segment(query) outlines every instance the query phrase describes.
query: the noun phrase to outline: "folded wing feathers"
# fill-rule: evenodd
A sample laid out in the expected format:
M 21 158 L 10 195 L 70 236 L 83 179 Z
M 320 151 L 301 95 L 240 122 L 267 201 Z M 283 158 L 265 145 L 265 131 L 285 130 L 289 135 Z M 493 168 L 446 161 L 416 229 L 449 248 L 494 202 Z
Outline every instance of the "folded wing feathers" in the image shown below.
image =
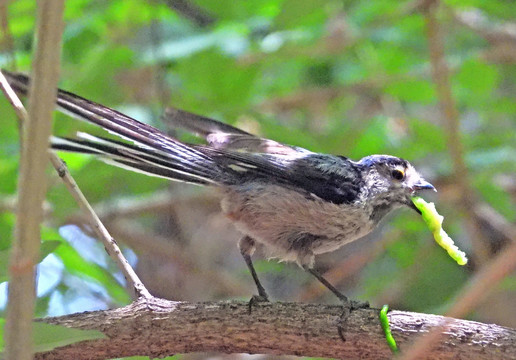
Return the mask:
M 171 107 L 165 110 L 163 120 L 173 128 L 183 129 L 196 134 L 202 137 L 213 147 L 217 149 L 225 149 L 245 151 L 250 152 L 265 153 L 281 155 L 288 155 L 300 152 L 308 152 L 307 150 L 282 144 L 275 141 L 259 137 L 224 123 L 202 116 Z
M 208 135 L 215 133 L 233 134 L 246 135 L 253 138 L 255 136 L 244 131 L 224 123 L 209 118 L 171 107 L 167 107 L 163 116 L 163 121 L 169 124 L 173 128 L 180 128 L 196 134 L 206 139 L 207 140 Z

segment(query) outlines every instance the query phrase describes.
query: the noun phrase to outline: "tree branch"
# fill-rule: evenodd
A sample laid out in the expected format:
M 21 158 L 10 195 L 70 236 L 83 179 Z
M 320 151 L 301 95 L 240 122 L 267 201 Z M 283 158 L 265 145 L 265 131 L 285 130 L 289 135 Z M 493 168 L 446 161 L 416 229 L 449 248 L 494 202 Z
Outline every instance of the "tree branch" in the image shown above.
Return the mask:
M 32 359 L 32 329 L 31 322 L 34 315 L 35 297 L 35 270 L 40 248 L 40 225 L 43 215 L 43 202 L 45 197 L 46 185 L 45 169 L 47 164 L 46 157 L 52 126 L 52 115 L 56 96 L 59 73 L 63 24 L 62 18 L 64 1 L 38 1 L 37 14 L 37 40 L 32 71 L 34 80 L 29 90 L 29 118 L 23 125 L 23 130 L 20 165 L 20 175 L 18 181 L 18 197 L 17 218 L 14 233 L 14 240 L 9 260 L 9 284 L 7 314 L 5 329 L 5 359 Z
M 40 321 L 81 329 L 97 329 L 107 335 L 108 339 L 84 341 L 37 354 L 37 360 L 63 359 L 102 359 L 138 355 L 159 357 L 180 353 L 200 352 L 282 354 L 353 359 L 391 359 L 392 355 L 385 341 L 378 320 L 378 309 L 366 309 L 352 312 L 344 325 L 344 341 L 340 338 L 337 326 L 341 320 L 342 306 L 292 303 L 266 303 L 255 306 L 249 315 L 247 302 L 218 302 L 198 303 L 176 302 L 154 298 L 140 300 L 126 307 L 104 311 L 89 312 L 45 319 Z M 443 335 L 443 342 L 430 353 L 428 359 L 516 359 L 516 329 L 507 328 L 470 321 L 451 319 L 450 329 Z M 416 336 L 437 326 L 445 319 L 441 316 L 395 311 L 391 311 L 389 317 L 394 337 L 401 348 Z

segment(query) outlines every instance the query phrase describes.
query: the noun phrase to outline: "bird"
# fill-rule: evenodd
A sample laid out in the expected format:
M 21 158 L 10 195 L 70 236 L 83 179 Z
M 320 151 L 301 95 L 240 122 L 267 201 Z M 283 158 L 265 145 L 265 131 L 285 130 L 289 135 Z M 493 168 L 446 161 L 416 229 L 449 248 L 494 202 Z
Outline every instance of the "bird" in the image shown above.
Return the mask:
M 266 257 L 296 263 L 316 278 L 348 306 L 354 308 L 363 307 L 363 303 L 352 301 L 338 290 L 315 269 L 315 257 L 320 254 L 331 252 L 370 233 L 388 213 L 398 208 L 407 207 L 419 212 L 410 198 L 422 190 L 435 190 L 434 186 L 423 178 L 407 160 L 389 155 L 370 155 L 355 161 L 344 156 L 318 153 L 300 147 L 288 145 L 254 135 L 237 128 L 210 118 L 173 108 L 166 108 L 163 118 L 172 128 L 185 130 L 205 139 L 205 144 L 190 144 L 170 136 L 156 128 L 132 118 L 122 113 L 69 92 L 58 89 L 56 103 L 59 110 L 76 118 L 96 125 L 121 138 L 120 141 L 79 132 L 75 138 L 52 136 L 51 147 L 54 151 L 64 151 L 94 155 L 106 163 L 134 171 L 171 180 L 215 188 L 221 194 L 221 210 L 242 234 L 238 246 L 257 288 L 258 295 L 253 296 L 252 301 L 269 301 L 269 296 L 258 277 L 252 261 L 252 256 L 258 246 L 262 246 Z M 27 94 L 30 81 L 28 76 L 18 73 L 3 72 L 9 83 L 18 93 Z

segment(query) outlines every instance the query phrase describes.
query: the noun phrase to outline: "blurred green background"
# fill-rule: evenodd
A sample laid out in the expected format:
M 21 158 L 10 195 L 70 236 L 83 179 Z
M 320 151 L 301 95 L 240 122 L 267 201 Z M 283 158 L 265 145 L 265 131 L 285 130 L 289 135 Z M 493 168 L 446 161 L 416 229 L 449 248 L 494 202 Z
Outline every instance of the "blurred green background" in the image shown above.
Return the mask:
M 346 294 L 378 306 L 388 302 L 392 308 L 423 312 L 444 313 L 465 282 L 514 239 L 516 178 L 516 33 L 516 6 L 513 1 L 442 0 L 434 14 L 451 77 L 449 86 L 458 112 L 460 137 L 467 173 L 458 175 L 452 160 L 447 117 L 440 110 L 428 43 L 433 38 L 422 2 L 386 0 L 353 1 L 289 0 L 231 0 L 105 1 L 68 0 L 66 6 L 60 87 L 114 108 L 168 132 L 160 117 L 165 107 L 170 105 L 221 120 L 272 139 L 317 151 L 340 154 L 356 159 L 374 153 L 392 154 L 410 160 L 439 191 L 425 196 L 445 217 L 444 227 L 472 261 L 465 267 L 459 267 L 435 243 L 419 216 L 409 210 L 396 211 L 370 236 L 317 259 L 317 266 Z M 153 295 L 181 300 L 248 299 L 256 290 L 236 247 L 239 235 L 219 212 L 215 191 L 147 177 L 109 166 L 84 156 L 63 155 L 82 190 L 94 205 Z M 119 306 L 130 302 L 121 275 L 92 235 L 74 201 L 52 171 L 47 201 L 44 228 L 44 259 L 39 269 L 38 317 Z M 12 239 L 20 138 L 15 115 L 6 100 L 1 96 L 0 152 L 0 305 L 5 306 L 6 259 Z M 34 1 L 20 0 L 2 7 L 1 67 L 12 70 L 30 71 L 36 5 Z M 257 268 L 273 300 L 337 303 L 336 299 L 295 265 L 267 261 L 257 253 Z M 516 327 L 516 277 L 512 273 L 469 317 L 476 320 Z M 56 134 L 72 136 L 78 129 L 104 135 L 103 131 L 58 114 L 53 128 Z

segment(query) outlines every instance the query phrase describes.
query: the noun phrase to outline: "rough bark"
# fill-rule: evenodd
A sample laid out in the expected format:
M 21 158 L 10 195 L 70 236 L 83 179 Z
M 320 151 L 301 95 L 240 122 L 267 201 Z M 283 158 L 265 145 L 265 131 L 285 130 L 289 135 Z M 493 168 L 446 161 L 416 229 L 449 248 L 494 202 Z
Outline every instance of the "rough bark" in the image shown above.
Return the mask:
M 161 357 L 178 353 L 203 352 L 280 354 L 353 359 L 391 359 L 392 355 L 385 341 L 378 319 L 378 309 L 366 309 L 353 312 L 344 324 L 341 319 L 342 307 L 335 305 L 301 304 L 293 303 L 259 303 L 249 314 L 247 302 L 216 302 L 198 303 L 176 302 L 153 298 L 139 301 L 125 307 L 111 310 L 81 313 L 39 320 L 49 323 L 82 329 L 97 329 L 107 335 L 108 339 L 85 341 L 37 354 L 36 359 L 104 359 L 127 356 L 144 355 L 152 357 Z M 441 343 L 428 354 L 428 359 L 516 359 L 516 330 L 498 326 L 463 320 L 453 320 L 449 328 L 443 335 Z M 388 313 L 393 334 L 401 349 L 419 335 L 427 332 L 444 320 L 441 316 L 395 311 Z M 342 332 L 345 342 L 341 339 L 338 329 L 339 323 L 344 327 Z

